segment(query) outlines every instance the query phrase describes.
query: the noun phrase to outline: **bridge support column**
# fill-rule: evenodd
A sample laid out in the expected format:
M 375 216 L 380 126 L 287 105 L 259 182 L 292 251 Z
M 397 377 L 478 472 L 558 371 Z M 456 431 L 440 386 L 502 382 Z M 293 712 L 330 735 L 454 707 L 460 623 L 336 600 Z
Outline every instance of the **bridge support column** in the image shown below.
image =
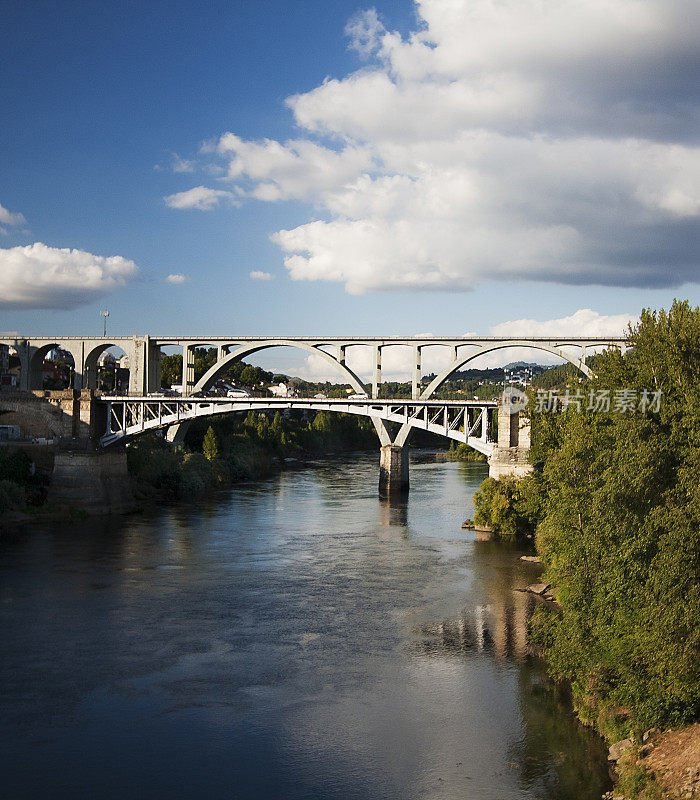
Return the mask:
M 381 347 L 377 345 L 374 349 L 374 365 L 372 387 L 372 398 L 375 399 L 379 397 L 381 378 Z
M 509 475 L 519 479 L 532 472 L 533 467 L 529 462 L 530 440 L 530 420 L 520 411 L 514 411 L 507 405 L 499 404 L 497 413 L 498 427 L 498 445 L 489 458 L 489 477 L 499 478 Z
M 414 351 L 413 373 L 412 380 L 412 399 L 416 400 L 420 398 L 421 372 L 422 372 L 421 357 L 422 351 L 420 346 L 415 346 Z
M 182 374 L 182 396 L 188 396 L 194 384 L 194 375 L 195 345 L 184 344 L 183 349 Z
M 150 343 L 149 337 L 145 337 L 147 350 L 146 354 L 147 360 L 147 389 L 148 393 L 157 392 L 161 390 L 161 363 L 162 353 L 159 347 Z
M 381 497 L 389 497 L 402 495 L 407 493 L 409 488 L 409 468 L 408 453 L 403 447 L 396 445 L 384 445 L 380 449 L 379 493 Z

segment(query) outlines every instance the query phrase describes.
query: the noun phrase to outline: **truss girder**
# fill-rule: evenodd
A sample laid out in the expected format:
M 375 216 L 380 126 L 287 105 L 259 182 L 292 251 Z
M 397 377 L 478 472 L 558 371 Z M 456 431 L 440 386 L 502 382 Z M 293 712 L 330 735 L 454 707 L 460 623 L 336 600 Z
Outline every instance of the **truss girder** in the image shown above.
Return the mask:
M 405 428 L 419 428 L 466 444 L 489 456 L 495 446 L 489 435 L 488 410 L 497 406 L 495 402 L 388 400 L 369 399 L 348 401 L 340 400 L 247 398 L 243 399 L 215 398 L 193 398 L 113 397 L 102 400 L 107 404 L 108 429 L 99 442 L 104 447 L 127 441 L 145 432 L 167 427 L 181 422 L 235 412 L 282 410 L 288 409 L 355 414 L 398 424 Z M 470 411 L 474 421 L 470 424 Z

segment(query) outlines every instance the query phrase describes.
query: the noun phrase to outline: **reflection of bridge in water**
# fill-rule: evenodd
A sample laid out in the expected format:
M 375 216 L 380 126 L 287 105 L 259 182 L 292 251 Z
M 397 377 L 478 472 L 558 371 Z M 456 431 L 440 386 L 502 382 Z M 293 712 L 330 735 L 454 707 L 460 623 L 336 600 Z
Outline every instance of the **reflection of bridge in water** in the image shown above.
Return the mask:
M 529 425 L 509 409 L 478 401 L 439 401 L 432 396 L 454 373 L 481 356 L 509 348 L 528 348 L 555 355 L 590 376 L 585 358 L 596 350 L 612 346 L 626 349 L 624 338 L 579 337 L 227 337 L 134 336 L 128 337 L 13 337 L 0 340 L 15 351 L 20 361 L 20 391 L 35 392 L 42 389 L 42 368 L 45 356 L 56 347 L 68 352 L 73 360 L 73 419 L 70 437 L 63 438 L 62 445 L 83 450 L 105 448 L 159 428 L 166 428 L 169 441 L 181 441 L 191 420 L 235 411 L 268 410 L 279 407 L 272 399 L 234 400 L 230 398 L 194 397 L 207 392 L 235 361 L 272 348 L 287 347 L 315 356 L 337 372 L 339 380 L 363 394 L 366 386 L 348 364 L 348 352 L 355 348 L 369 349 L 372 355 L 371 397 L 364 401 L 286 401 L 284 407 L 365 415 L 372 420 L 380 442 L 380 490 L 387 493 L 406 491 L 408 484 L 408 462 L 404 448 L 412 431 L 418 428 L 467 444 L 489 457 L 491 475 L 518 474 L 528 471 Z M 98 358 L 111 347 L 122 348 L 129 361 L 129 394 L 121 398 L 102 398 L 96 394 Z M 411 352 L 411 400 L 381 399 L 383 353 L 398 346 Z M 156 398 L 161 386 L 161 357 L 164 348 L 181 347 L 182 355 L 182 398 Z M 422 375 L 423 355 L 427 348 L 447 349 L 449 363 L 424 387 Z M 209 346 L 217 348 L 217 362 L 196 381 L 194 370 L 195 349 Z
M 522 660 L 529 655 L 528 628 L 530 617 L 537 600 L 532 594 L 519 590 L 533 581 L 537 572 L 532 565 L 521 562 L 516 551 L 510 556 L 507 548 L 499 547 L 497 542 L 473 542 L 473 561 L 470 566 L 481 585 L 482 603 L 465 609 L 455 617 L 417 624 L 413 630 L 413 650 L 417 655 L 451 657 L 487 652 L 498 660 Z M 496 558 L 495 564 L 490 558 L 491 551 Z M 512 556 L 512 565 L 507 565 L 508 558 Z

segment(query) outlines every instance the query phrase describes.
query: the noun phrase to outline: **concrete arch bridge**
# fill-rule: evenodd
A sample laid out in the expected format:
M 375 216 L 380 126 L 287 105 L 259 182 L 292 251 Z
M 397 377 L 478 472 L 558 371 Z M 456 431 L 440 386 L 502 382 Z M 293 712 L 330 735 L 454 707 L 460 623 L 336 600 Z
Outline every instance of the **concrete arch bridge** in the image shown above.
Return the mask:
M 530 436 L 518 414 L 510 415 L 507 410 L 491 411 L 491 406 L 470 401 L 454 403 L 433 400 L 433 395 L 451 375 L 481 356 L 508 348 L 528 348 L 555 355 L 590 376 L 585 357 L 602 347 L 628 348 L 624 337 L 369 337 L 147 336 L 123 337 L 22 337 L 0 338 L 0 342 L 14 349 L 20 359 L 20 390 L 39 392 L 43 361 L 49 351 L 58 347 L 69 352 L 74 362 L 73 390 L 90 394 L 97 422 L 88 425 L 94 444 L 104 448 L 157 428 L 169 428 L 168 439 L 178 440 L 191 419 L 222 413 L 279 407 L 270 398 L 235 401 L 228 398 L 193 397 L 207 391 L 234 362 L 271 348 L 290 347 L 320 358 L 337 372 L 338 377 L 359 393 L 365 393 L 365 384 L 346 362 L 352 347 L 369 351 L 372 367 L 371 396 L 365 401 L 286 401 L 288 406 L 366 415 L 373 420 L 381 445 L 380 486 L 406 488 L 408 479 L 404 447 L 412 430 L 421 428 L 467 444 L 488 456 L 492 475 L 526 470 Z M 108 398 L 92 395 L 97 383 L 98 357 L 111 347 L 121 347 L 129 362 L 129 396 Z M 408 348 L 411 366 L 411 400 L 382 400 L 382 359 L 388 348 Z M 155 398 L 161 387 L 160 361 L 165 347 L 182 349 L 182 398 Z M 422 364 L 425 348 L 448 349 L 443 368 L 426 387 L 422 381 Z M 194 369 L 195 349 L 203 347 L 217 347 L 217 362 L 195 382 Z M 491 440 L 489 416 L 498 413 L 498 441 Z M 390 422 L 400 423 L 398 434 L 392 436 Z

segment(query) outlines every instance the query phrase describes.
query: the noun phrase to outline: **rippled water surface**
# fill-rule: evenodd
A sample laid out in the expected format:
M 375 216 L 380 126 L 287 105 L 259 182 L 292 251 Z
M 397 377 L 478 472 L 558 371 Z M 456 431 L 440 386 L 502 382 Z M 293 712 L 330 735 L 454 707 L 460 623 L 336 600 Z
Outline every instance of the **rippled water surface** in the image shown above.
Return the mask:
M 319 463 L 237 488 L 203 504 L 164 509 L 108 523 L 92 521 L 64 527 L 35 527 L 5 541 L 0 548 L 0 757 L 3 795 L 9 798 L 277 798 L 500 800 L 535 798 L 591 800 L 608 788 L 604 753 L 598 740 L 578 725 L 545 684 L 540 668 L 525 656 L 525 628 L 533 599 L 512 589 L 534 581 L 538 569 L 519 560 L 520 550 L 474 540 L 459 524 L 472 513 L 471 496 L 485 475 L 484 465 L 412 461 L 408 504 L 392 507 L 377 500 L 377 457 L 367 455 Z

